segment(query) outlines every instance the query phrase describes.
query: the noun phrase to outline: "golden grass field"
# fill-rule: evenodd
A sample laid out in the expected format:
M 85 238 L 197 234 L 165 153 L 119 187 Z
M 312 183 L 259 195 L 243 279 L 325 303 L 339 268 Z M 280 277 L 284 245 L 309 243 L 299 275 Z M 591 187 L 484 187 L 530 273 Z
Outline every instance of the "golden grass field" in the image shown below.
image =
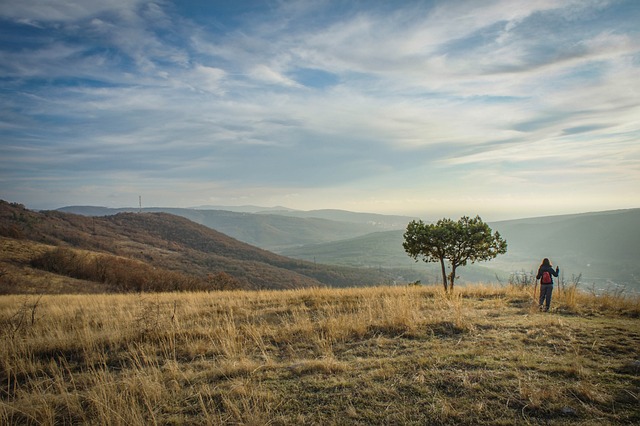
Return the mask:
M 640 302 L 637 297 L 555 291 L 552 313 L 540 313 L 533 307 L 531 289 L 490 285 L 456 289 L 456 293 L 448 296 L 436 287 L 376 287 L 353 289 L 326 289 L 110 295 L 0 295 L 0 425 L 92 424 L 97 425 L 223 425 L 478 424 L 640 424 Z

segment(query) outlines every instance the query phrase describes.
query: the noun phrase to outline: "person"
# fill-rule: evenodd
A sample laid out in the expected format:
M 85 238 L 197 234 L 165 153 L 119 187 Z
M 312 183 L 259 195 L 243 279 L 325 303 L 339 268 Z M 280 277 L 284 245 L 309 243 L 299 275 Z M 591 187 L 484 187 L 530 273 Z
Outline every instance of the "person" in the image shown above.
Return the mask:
M 553 276 L 558 277 L 559 273 L 559 267 L 556 266 L 555 271 L 553 268 L 548 258 L 544 258 L 538 270 L 536 278 L 541 280 L 540 285 L 540 289 L 539 306 L 540 310 L 549 311 L 553 289 Z M 545 272 L 548 272 L 548 279 L 546 279 Z

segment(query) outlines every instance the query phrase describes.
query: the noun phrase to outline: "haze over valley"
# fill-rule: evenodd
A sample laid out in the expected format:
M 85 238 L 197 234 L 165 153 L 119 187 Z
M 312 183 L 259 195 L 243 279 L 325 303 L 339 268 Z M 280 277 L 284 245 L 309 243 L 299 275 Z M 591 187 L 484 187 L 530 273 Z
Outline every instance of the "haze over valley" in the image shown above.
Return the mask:
M 215 210 L 201 209 L 145 208 L 143 212 L 161 211 L 185 217 L 244 242 L 289 257 L 314 263 L 381 270 L 390 282 L 403 283 L 419 280 L 424 284 L 440 282 L 439 270 L 436 264 L 415 263 L 402 249 L 403 234 L 406 224 L 414 218 L 333 210 L 303 211 L 259 208 L 225 207 L 240 211 L 216 210 L 225 206 L 217 206 Z M 489 222 L 492 229 L 499 231 L 509 244 L 507 254 L 490 261 L 464 267 L 459 272 L 462 283 L 508 281 L 514 273 L 530 274 L 536 270 L 542 258 L 548 257 L 561 267 L 564 280 L 569 281 L 580 275 L 583 287 L 614 290 L 622 288 L 640 290 L 640 266 L 637 262 L 640 252 L 640 209 L 623 210 Z M 85 215 L 104 216 L 124 212 L 138 212 L 136 208 L 115 209 L 84 206 L 69 206 L 59 210 Z

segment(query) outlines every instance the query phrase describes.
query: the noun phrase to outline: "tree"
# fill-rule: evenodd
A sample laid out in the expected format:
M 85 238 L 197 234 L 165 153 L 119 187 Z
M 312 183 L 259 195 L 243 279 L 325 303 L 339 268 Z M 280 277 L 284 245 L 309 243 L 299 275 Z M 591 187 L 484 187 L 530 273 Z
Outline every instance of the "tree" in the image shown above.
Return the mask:
M 408 255 L 417 261 L 421 258 L 424 262 L 440 262 L 441 267 L 443 284 L 445 291 L 453 291 L 457 267 L 464 266 L 469 262 L 484 261 L 494 258 L 499 254 L 504 254 L 507 250 L 507 244 L 497 231 L 492 234 L 491 228 L 478 216 L 471 218 L 464 216 L 456 222 L 450 219 L 441 219 L 435 224 L 425 224 L 421 220 L 409 222 L 405 233 L 403 246 Z M 449 262 L 451 270 L 450 275 L 446 274 L 445 259 Z

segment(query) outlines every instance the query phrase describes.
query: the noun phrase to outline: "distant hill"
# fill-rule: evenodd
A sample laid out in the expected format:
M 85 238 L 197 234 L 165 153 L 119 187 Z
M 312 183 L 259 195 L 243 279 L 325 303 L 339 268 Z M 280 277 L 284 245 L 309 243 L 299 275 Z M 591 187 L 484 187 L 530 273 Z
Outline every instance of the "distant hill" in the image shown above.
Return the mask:
M 404 229 L 408 222 L 416 218 L 406 216 L 390 215 L 356 212 L 333 209 L 322 209 L 320 210 L 301 211 L 293 210 L 271 210 L 267 213 L 274 214 L 292 217 L 305 218 L 317 218 L 335 221 L 352 223 L 357 224 L 364 224 L 375 227 L 379 230 Z M 265 213 L 259 211 L 255 213 Z
M 568 279 L 573 275 L 582 274 L 583 282 L 596 284 L 601 287 L 606 286 L 623 285 L 640 290 L 640 209 L 629 209 L 572 215 L 525 219 L 497 222 L 490 225 L 499 231 L 509 243 L 508 254 L 490 262 L 497 267 L 503 268 L 507 267 L 527 270 L 536 268 L 542 258 L 549 257 L 553 264 L 558 264 Z
M 266 207 L 251 205 L 232 206 L 216 205 L 203 205 L 199 206 L 190 207 L 190 209 L 201 210 L 222 210 L 235 212 L 248 213 L 262 213 L 272 211 L 292 211 L 294 210 L 282 206 Z
M 280 254 L 306 260 L 313 259 L 322 263 L 353 266 L 358 267 L 381 267 L 385 268 L 398 267 L 413 267 L 416 263 L 403 251 L 402 244 L 404 231 L 391 231 L 377 232 L 344 240 L 327 243 L 321 243 L 283 250 Z
M 425 282 L 440 281 L 437 266 L 412 261 L 402 249 L 402 236 L 410 217 L 377 215 L 336 210 L 290 211 L 243 213 L 181 209 L 179 213 L 240 240 L 294 258 L 319 263 L 345 266 L 383 269 L 396 279 L 411 281 L 419 279 Z M 506 281 L 512 273 L 530 273 L 536 269 L 542 258 L 547 257 L 560 266 L 565 280 L 581 275 L 583 284 L 605 288 L 620 285 L 640 290 L 640 209 L 622 210 L 510 220 L 488 223 L 493 229 L 499 231 L 508 242 L 508 253 L 493 260 L 460 269 L 461 283 L 500 279 Z M 84 207 L 84 214 L 106 213 L 112 210 L 97 210 L 93 207 Z
M 404 228 L 411 218 L 363 213 L 357 213 L 335 210 L 320 210 L 308 212 L 281 210 L 276 213 L 272 211 L 251 213 L 220 210 L 165 208 L 161 207 L 140 209 L 132 208 L 115 209 L 91 206 L 69 206 L 57 210 L 87 216 L 107 216 L 125 212 L 164 212 L 187 218 L 192 221 L 216 230 L 239 240 L 267 250 L 278 252 L 283 249 L 322 242 L 328 242 L 355 237 L 380 230 Z
M 219 206 L 205 205 L 190 208 L 197 210 L 220 210 L 243 213 L 266 214 L 272 214 L 292 217 L 305 218 L 316 218 L 342 222 L 357 223 L 375 226 L 381 230 L 386 229 L 397 229 L 404 228 L 409 221 L 415 219 L 411 217 L 396 215 L 388 215 L 360 212 L 354 212 L 336 209 L 324 209 L 304 211 L 292 209 L 280 206 L 270 207 L 263 207 L 251 205 L 239 206 Z
M 395 230 L 391 231 L 377 232 L 345 240 L 328 243 L 321 243 L 283 250 L 281 254 L 292 258 L 308 260 L 313 259 L 319 263 L 362 268 L 375 268 L 392 271 L 398 280 L 409 282 L 419 280 L 424 284 L 439 284 L 442 280 L 439 264 L 433 263 L 417 262 L 407 255 L 402 246 L 404 231 Z M 497 273 L 506 279 L 508 274 L 501 270 L 491 268 L 487 262 L 476 265 L 466 266 L 459 271 L 461 275 L 459 283 L 480 282 L 495 282 Z
M 547 257 L 560 266 L 566 280 L 581 274 L 583 285 L 595 284 L 600 288 L 618 285 L 640 290 L 640 209 L 513 220 L 489 223 L 493 230 L 499 231 L 509 244 L 507 254 L 488 262 L 462 268 L 459 272 L 464 281 L 483 281 L 485 276 L 497 275 L 505 280 L 514 272 L 528 273 L 536 270 L 543 257 Z M 319 262 L 339 265 L 362 266 L 376 266 L 384 268 L 393 268 L 415 266 L 435 272 L 435 265 L 417 264 L 406 255 L 402 246 L 404 230 L 373 233 L 337 242 L 317 244 L 283 250 L 280 254 L 301 259 L 315 259 Z
M 27 254 L 17 261 L 14 255 L 6 251 L 9 246 L 23 250 L 34 250 L 26 243 L 31 242 L 39 244 L 38 250 L 33 251 L 33 256 L 42 256 L 44 244 L 50 247 L 69 247 L 103 258 L 108 254 L 111 264 L 118 259 L 127 259 L 138 263 L 124 263 L 127 267 L 144 269 L 150 273 L 155 270 L 179 273 L 186 277 L 194 277 L 206 283 L 209 276 L 222 273 L 227 274 L 232 278 L 236 287 L 254 289 L 267 288 L 271 289 L 319 286 L 342 286 L 369 285 L 388 282 L 388 277 L 378 271 L 321 265 L 287 258 L 239 241 L 224 234 L 179 216 L 166 213 L 120 213 L 112 216 L 90 217 L 55 211 L 33 212 L 18 204 L 0 201 L 0 235 L 4 240 L 0 261 L 12 270 L 23 269 L 27 275 L 35 260 Z M 53 265 L 49 270 L 55 270 L 60 265 Z M 25 243 L 16 246 L 16 241 Z

